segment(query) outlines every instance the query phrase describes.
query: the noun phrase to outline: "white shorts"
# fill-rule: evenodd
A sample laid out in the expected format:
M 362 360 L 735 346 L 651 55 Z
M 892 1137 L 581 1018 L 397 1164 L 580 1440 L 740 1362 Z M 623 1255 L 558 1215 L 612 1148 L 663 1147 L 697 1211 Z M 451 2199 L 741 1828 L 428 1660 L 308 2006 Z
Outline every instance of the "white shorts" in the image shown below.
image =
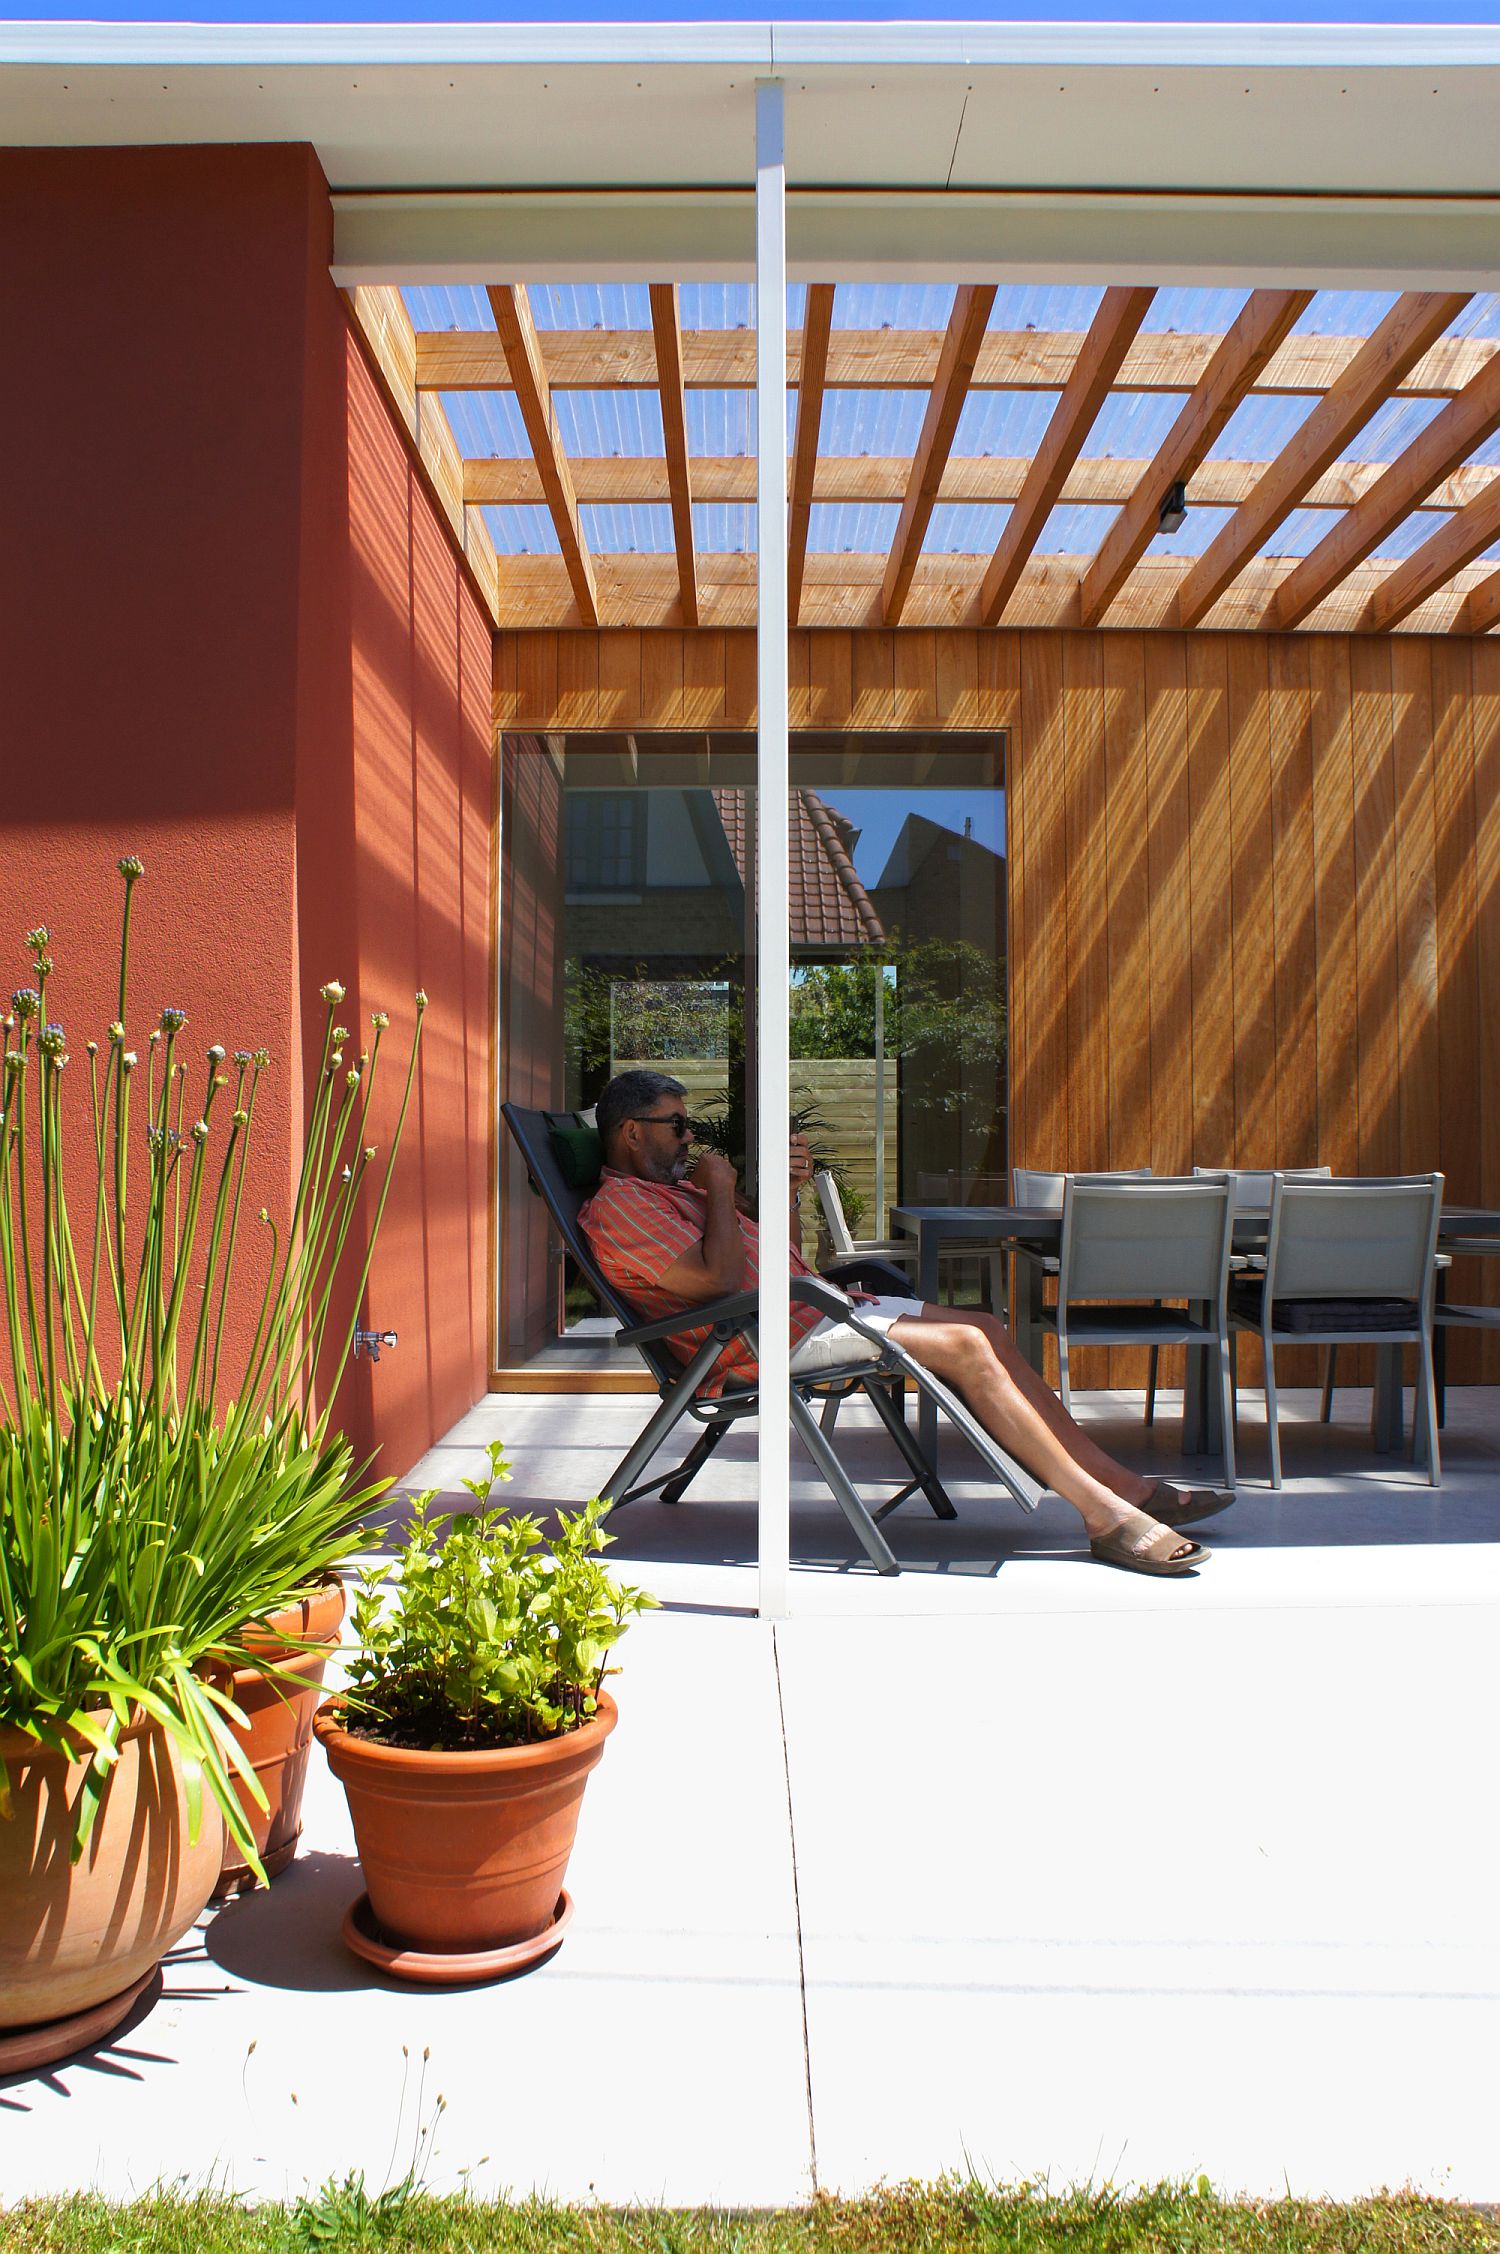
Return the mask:
M 876 1343 L 841 1321 L 825 1315 L 794 1349 L 790 1365 L 792 1374 L 798 1378 L 814 1375 L 831 1368 L 879 1360 L 879 1349 Z M 919 1299 L 890 1295 L 856 1303 L 861 1321 L 884 1334 L 898 1319 L 920 1315 L 923 1303 Z

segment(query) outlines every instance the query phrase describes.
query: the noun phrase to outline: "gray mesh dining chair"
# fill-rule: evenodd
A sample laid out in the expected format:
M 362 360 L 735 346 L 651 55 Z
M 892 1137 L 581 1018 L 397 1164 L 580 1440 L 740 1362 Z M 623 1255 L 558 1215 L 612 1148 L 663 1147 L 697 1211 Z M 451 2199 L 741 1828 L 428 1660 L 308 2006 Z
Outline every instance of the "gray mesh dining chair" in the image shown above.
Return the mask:
M 1014 1205 L 1049 1211 L 1062 1211 L 1067 1173 L 1048 1170 L 1016 1168 L 1012 1171 Z M 1149 1429 L 1154 1425 L 1160 1348 L 1152 1345 L 1149 1356 L 1144 1422 Z M 1017 1261 L 1034 1263 L 1044 1278 L 1056 1280 L 1060 1261 L 1054 1256 L 1035 1253 L 1019 1246 L 1014 1250 Z M 1131 1181 L 1152 1177 L 1152 1169 L 1148 1167 L 1110 1170 L 1091 1178 Z
M 916 1291 L 917 1244 L 913 1237 L 883 1240 L 855 1238 L 849 1227 L 837 1178 L 830 1169 L 818 1168 L 813 1178 L 821 1215 L 835 1257 L 840 1260 L 873 1257 L 911 1271 L 912 1291 Z M 966 1257 L 978 1257 L 984 1263 L 991 1310 L 999 1315 L 1004 1312 L 1003 1256 L 998 1247 L 968 1246 L 940 1255 L 940 1267 Z
M 1441 1174 L 1380 1177 L 1336 1177 L 1288 1174 L 1273 1176 L 1264 1272 L 1235 1277 L 1229 1307 L 1234 1328 L 1259 1335 L 1262 1347 L 1271 1486 L 1283 1485 L 1274 1353 L 1277 1343 L 1415 1345 L 1419 1354 L 1414 1434 L 1424 1439 L 1429 1484 L 1441 1484 L 1432 1347 L 1436 1248 L 1444 1179 Z
M 1221 1176 L 1129 1178 L 1079 1175 L 1065 1178 L 1057 1306 L 1043 1310 L 1042 1322 L 1057 1338 L 1061 1398 L 1070 1406 L 1069 1355 L 1075 1345 L 1180 1345 L 1199 1349 L 1213 1356 L 1219 1385 L 1225 1486 L 1234 1487 L 1234 1399 L 1230 1364 L 1227 1296 L 1232 1218 L 1228 1180 Z

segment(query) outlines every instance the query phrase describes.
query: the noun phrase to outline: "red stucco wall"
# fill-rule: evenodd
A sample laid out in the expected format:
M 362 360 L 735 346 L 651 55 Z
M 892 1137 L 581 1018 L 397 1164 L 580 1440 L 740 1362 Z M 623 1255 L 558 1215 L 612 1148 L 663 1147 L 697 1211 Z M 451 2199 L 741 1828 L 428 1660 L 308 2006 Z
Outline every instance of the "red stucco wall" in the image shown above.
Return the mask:
M 403 1154 L 370 1277 L 366 1314 L 373 1327 L 398 1330 L 401 1345 L 373 1370 L 363 1365 L 348 1408 L 351 1429 L 362 1429 L 366 1402 L 391 1459 L 406 1465 L 484 1392 L 489 1370 L 488 1191 L 490 1160 L 490 1028 L 491 630 L 352 332 L 346 343 L 348 427 L 353 759 L 348 868 L 360 987 L 362 1026 L 373 1008 L 391 1009 L 390 1069 L 419 985 L 429 996 L 420 1067 Z
M 365 1010 L 388 1001 L 401 1032 L 418 982 L 434 998 L 419 1102 L 368 1304 L 374 1320 L 404 1332 L 400 1354 L 357 1376 L 340 1405 L 361 1448 L 382 1444 L 382 1470 L 398 1473 L 482 1391 L 487 1367 L 484 1274 L 488 1156 L 488 630 L 361 359 L 328 272 L 332 230 L 326 183 L 309 150 L 257 149 L 0 150 L 0 403 L 9 437 L 0 530 L 0 993 L 27 979 L 23 931 L 44 920 L 54 934 L 57 1002 L 75 1052 L 112 1017 L 119 853 L 142 855 L 132 1034 L 139 1049 L 161 1003 L 185 1007 L 195 1056 L 211 1041 L 272 1049 L 249 1200 L 285 1212 L 302 1110 L 302 1000 L 311 1043 L 322 1027 L 317 984 L 341 975 Z

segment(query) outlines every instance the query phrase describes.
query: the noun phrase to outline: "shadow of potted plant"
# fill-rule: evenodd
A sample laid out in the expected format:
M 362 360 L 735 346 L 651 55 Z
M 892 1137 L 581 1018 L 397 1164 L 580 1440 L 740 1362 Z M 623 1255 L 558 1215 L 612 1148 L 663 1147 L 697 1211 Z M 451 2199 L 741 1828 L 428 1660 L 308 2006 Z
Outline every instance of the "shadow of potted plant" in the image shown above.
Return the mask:
M 186 1013 L 167 1007 L 137 1054 L 127 1034 L 132 904 L 143 866 L 125 858 L 117 1017 L 70 1084 L 67 1034 L 49 1017 L 50 939 L 45 927 L 28 934 L 35 983 L 13 994 L 0 1057 L 0 1690 L 0 2071 L 36 2066 L 99 2038 L 127 2014 L 161 1957 L 202 1912 L 228 1850 L 258 1874 L 271 1812 L 233 1687 L 299 1656 L 272 1623 L 289 1606 L 293 1631 L 357 1541 L 364 1507 L 389 1484 L 362 1485 L 346 1440 L 329 1432 L 327 1407 L 351 1344 L 329 1335 L 334 1278 L 346 1264 L 362 1294 L 413 1084 L 425 997 L 420 996 L 399 1115 L 383 1168 L 368 1133 L 384 1013 L 369 1052 L 345 1065 L 341 985 L 327 985 L 323 1050 L 291 1213 L 280 1230 L 262 1209 L 265 1251 L 246 1293 L 240 1281 L 247 1160 L 267 1053 L 209 1047 L 198 1069 L 183 1054 Z M 80 1176 L 67 1154 L 82 1133 L 93 1192 L 70 1211 Z M 368 1232 L 353 1229 L 365 1186 L 379 1187 Z
M 494 1977 L 522 1970 L 555 1950 L 572 1910 L 563 1884 L 586 1784 L 618 1716 L 604 1686 L 609 1654 L 632 1619 L 657 1600 L 611 1578 L 598 1559 L 610 1539 L 601 1523 L 608 1505 L 594 1500 L 576 1514 L 560 1513 L 549 1544 L 537 1519 L 493 1504 L 493 1490 L 510 1472 L 499 1443 L 490 1443 L 488 1473 L 465 1482 L 477 1507 L 442 1519 L 435 1511 L 436 1489 L 418 1495 L 397 1561 L 394 1597 L 388 1599 L 380 1566 L 366 1570 L 352 1613 L 355 1643 L 346 1692 L 319 1709 L 315 1732 L 345 1790 L 367 1889 L 344 1920 L 344 1938 L 358 1954 L 397 1975 L 439 1985 Z

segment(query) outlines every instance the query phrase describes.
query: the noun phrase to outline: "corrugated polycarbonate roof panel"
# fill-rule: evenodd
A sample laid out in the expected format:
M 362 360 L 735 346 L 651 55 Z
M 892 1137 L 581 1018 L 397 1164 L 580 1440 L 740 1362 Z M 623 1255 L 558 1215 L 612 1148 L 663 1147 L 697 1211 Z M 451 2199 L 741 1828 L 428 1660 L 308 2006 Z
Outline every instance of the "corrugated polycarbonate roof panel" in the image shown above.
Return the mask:
M 808 552 L 823 554 L 888 554 L 900 519 L 900 506 L 894 503 L 838 504 L 814 502 L 811 508 L 808 541 Z
M 1055 392 L 971 392 L 964 403 L 954 440 L 953 453 L 960 457 L 1014 459 L 1033 455 L 1044 437 L 1060 395 Z
M 1500 338 L 1500 293 L 1477 293 L 1469 304 L 1444 333 L 1450 338 Z
M 975 503 L 958 504 L 938 502 L 934 507 L 923 545 L 923 554 L 947 554 L 971 556 L 990 556 L 997 547 L 1011 512 L 1007 505 Z
M 557 392 L 552 399 L 558 433 L 565 451 L 571 456 L 661 458 L 665 447 L 659 393 L 654 390 L 578 390 Z
M 1393 462 L 1443 409 L 1445 402 L 1434 399 L 1392 399 L 1381 406 L 1359 432 L 1342 448 L 1342 459 L 1352 462 L 1386 464 Z
M 419 331 L 474 330 L 493 330 L 495 325 L 487 294 L 482 287 L 468 285 L 415 285 L 403 287 L 400 293 L 414 328 Z
M 1443 528 L 1452 511 L 1418 511 L 1398 523 L 1382 536 L 1372 554 L 1378 560 L 1400 561 L 1411 554 Z
M 529 291 L 530 307 L 537 329 L 592 330 L 650 329 L 651 324 L 649 294 L 645 283 L 578 283 L 561 285 L 533 284 Z
M 1052 510 L 1037 542 L 1035 552 L 1039 554 L 1093 555 L 1120 514 L 1119 509 L 1111 506 L 1063 504 Z
M 468 458 L 530 458 L 531 451 L 520 409 L 512 392 L 446 392 L 438 395 L 460 453 Z
M 503 556 L 560 554 L 560 546 L 549 510 L 545 507 L 525 505 L 503 506 L 484 505 L 480 511 L 498 554 Z
M 1312 396 L 1271 394 L 1244 398 L 1208 451 L 1205 459 L 1268 464 L 1292 439 L 1319 402 Z
M 1123 391 L 1110 393 L 1092 427 L 1084 446 L 1084 457 L 1123 460 L 1150 460 L 1176 422 L 1188 394 L 1182 393 L 1142 393 Z
M 1316 293 L 1311 303 L 1294 326 L 1292 334 L 1369 337 L 1398 300 L 1398 292 L 1324 290 Z
M 1245 289 L 1220 289 L 1197 287 L 1165 287 L 1157 291 L 1142 326 L 1144 333 L 1221 334 L 1230 328 L 1251 294 Z
M 820 424 L 819 453 L 831 457 L 913 457 L 926 413 L 928 393 L 914 390 L 830 390 L 824 393 Z
M 1270 535 L 1259 553 L 1269 558 L 1305 556 L 1321 543 L 1340 521 L 1344 512 L 1337 510 L 1306 508 L 1292 511 L 1283 523 Z
M 688 390 L 685 396 L 685 423 L 689 455 L 716 457 L 754 456 L 758 448 L 754 394 L 741 390 Z
M 1010 285 L 999 287 L 988 325 L 989 329 L 1007 332 L 1033 330 L 1039 333 L 1083 333 L 1090 326 L 1103 295 L 1103 288 L 1083 286 Z
M 1185 522 L 1174 534 L 1155 534 L 1144 552 L 1149 556 L 1172 556 L 1188 558 L 1203 554 L 1234 514 L 1230 508 L 1190 505 Z
M 732 554 L 753 553 L 756 547 L 757 507 L 752 503 L 694 503 L 692 509 L 695 546 L 702 553 Z
M 584 504 L 579 505 L 580 528 L 585 545 L 595 554 L 660 554 L 673 552 L 674 540 L 670 506 L 663 504 L 646 503 L 624 504 Z
M 833 322 L 836 327 L 860 330 L 894 329 L 924 331 L 946 329 L 957 291 L 952 284 L 924 284 L 856 283 L 838 286 L 834 303 Z

